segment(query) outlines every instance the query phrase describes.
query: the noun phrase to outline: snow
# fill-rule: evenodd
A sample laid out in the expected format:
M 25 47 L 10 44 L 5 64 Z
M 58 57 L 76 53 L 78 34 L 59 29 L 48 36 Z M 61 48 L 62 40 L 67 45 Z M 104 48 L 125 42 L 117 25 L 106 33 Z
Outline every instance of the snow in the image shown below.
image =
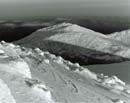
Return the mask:
M 44 59 L 43 61 L 48 64 L 51 62 L 47 59 Z
M 97 78 L 96 74 L 93 73 L 86 69 L 84 70 L 83 70 L 79 72 L 78 73 L 82 75 L 83 75 L 83 76 L 88 78 L 89 77 L 92 79 L 97 80 Z
M 80 67 L 79 63 L 77 63 L 73 64 L 77 67 Z
M 15 48 L 15 45 L 11 43 L 8 45 L 13 48 Z
M 8 87 L 4 82 L 4 81 L 0 79 L 0 103 L 16 103 L 16 102 L 14 98 L 11 93 L 10 89 Z
M 111 76 L 113 77 L 108 78 L 110 77 L 104 79 L 104 83 L 113 84 L 120 83 L 118 84 L 125 85 L 125 83 L 115 76 Z
M 26 77 L 31 78 L 31 74 L 30 69 L 27 63 L 23 61 L 19 61 L 15 62 L 12 62 L 9 64 L 10 68 L 11 71 L 14 72 L 16 71 L 16 74 L 18 71 L 21 75 L 22 73 L 24 77 Z
M 55 35 L 50 36 L 48 39 L 49 40 L 51 40 L 65 43 L 69 44 L 68 43 L 73 45 L 77 45 L 77 46 L 90 48 L 90 49 L 99 51 L 112 54 L 118 55 L 124 57 L 130 57 L 130 53 L 129 55 L 130 49 L 121 43 L 120 43 L 108 38 L 108 37 L 104 35 L 93 31 L 79 26 L 74 24 L 59 24 L 61 25 L 56 25 L 50 29 L 49 29 L 51 33 L 51 31 L 55 31 L 57 30 L 57 32 L 60 32 Z M 85 40 L 82 38 L 86 38 Z M 44 32 L 46 32 L 45 30 Z M 116 51 L 118 52 L 115 52 Z
M 115 103 L 125 103 L 125 102 L 119 99 L 117 99 L 112 101 Z
M 6 85 L 6 86 L 2 86 L 0 89 L 1 94 L 0 98 L 3 97 L 8 101 L 7 103 L 113 103 L 112 99 L 119 99 L 126 102 L 126 103 L 130 103 L 128 102 L 127 102 L 130 98 L 129 94 L 124 91 L 128 90 L 130 89 L 126 88 L 126 84 L 114 76 L 110 77 L 102 75 L 102 78 L 100 83 L 98 79 L 100 79 L 96 74 L 81 66 L 77 63 L 72 63 L 69 61 L 65 60 L 61 57 L 59 56 L 55 56 L 52 54 L 48 52 L 44 52 L 38 48 L 32 49 L 21 47 L 15 48 L 8 44 L 6 45 L 1 44 L 0 49 L 4 50 L 5 54 L 10 54 L 9 57 L 11 57 L 15 56 L 15 52 L 19 58 L 13 59 L 5 58 L 7 59 L 0 59 L 0 77 L 3 81 L 2 83 L 0 80 L 0 88 L 2 84 Z M 124 95 L 118 94 L 111 91 L 112 90 L 116 90 L 120 92 L 126 94 Z M 118 86 L 122 86 L 124 88 L 123 91 L 119 90 Z M 108 80 L 113 80 L 112 84 L 114 83 L 117 85 L 112 85 Z M 106 84 L 103 86 L 101 82 L 105 82 Z M 9 98 L 12 98 L 12 102 L 7 100 L 11 99 Z M 110 84 L 110 88 L 106 85 L 107 84 Z M 42 53 L 45 55 L 38 55 Z M 30 52 L 27 55 L 26 52 Z M 105 80 L 106 77 L 110 79 L 106 79 Z M 124 96 L 127 94 L 129 96 Z M 7 94 L 5 93 L 9 93 L 9 95 Z M 99 85 L 101 86 L 96 86 Z M 3 87 L 5 88 L 4 90 Z
M 67 23 L 62 23 L 56 25 L 50 26 L 46 28 L 40 29 L 33 33 L 29 36 L 20 40 L 15 42 L 15 43 L 30 47 L 38 47 L 42 50 L 49 51 L 58 55 L 64 56 L 64 55 L 69 58 L 73 57 L 73 59 L 83 59 L 87 65 L 87 57 L 93 58 L 93 59 L 101 61 L 101 63 L 103 62 L 107 63 L 118 62 L 126 61 L 126 60 L 130 59 L 130 48 L 125 44 L 124 43 L 113 39 L 108 36 L 102 34 L 83 27 L 79 26 L 75 24 Z M 95 61 L 91 60 L 89 61 L 93 62 Z M 77 49 L 80 48 L 82 49 Z M 76 57 L 78 56 L 79 58 Z
M 38 48 L 33 49 L 39 54 L 42 56 L 44 55 L 44 52 L 43 52 Z
M 110 38 L 118 41 L 119 41 L 123 43 L 127 46 L 129 47 L 130 45 L 130 30 L 126 30 L 124 31 L 113 33 L 107 36 Z
M 5 41 L 1 41 L 2 46 L 3 45 L 6 45 L 6 42 Z
M 129 89 L 125 89 L 124 92 L 127 92 L 125 93 L 130 94 L 130 90 Z
M 59 64 L 63 64 L 63 58 L 59 56 L 53 61 Z
M 0 50 L 0 55 L 3 55 L 5 52 L 2 50 Z
M 52 59 L 56 59 L 56 56 L 52 54 L 50 54 L 50 58 Z
M 39 93 L 38 94 L 41 98 L 44 97 L 46 101 L 46 103 L 54 103 L 54 101 L 52 101 L 52 98 L 51 93 L 47 88 L 44 83 L 41 83 L 36 80 L 28 79 L 25 81 L 30 84 L 28 85 L 31 85 L 31 88 L 35 91 L 37 92 L 35 93 Z

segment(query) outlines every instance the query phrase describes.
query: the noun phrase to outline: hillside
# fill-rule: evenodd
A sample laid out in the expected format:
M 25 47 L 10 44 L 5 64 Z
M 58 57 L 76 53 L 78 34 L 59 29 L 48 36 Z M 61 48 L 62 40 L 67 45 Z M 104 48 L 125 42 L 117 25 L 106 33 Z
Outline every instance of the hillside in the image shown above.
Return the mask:
M 74 64 L 70 62 L 65 60 L 61 57 L 56 57 L 55 55 L 51 54 L 48 52 L 44 52 L 37 48 L 33 49 L 22 47 L 21 46 L 12 44 L 6 43 L 2 41 L 0 44 L 0 92 L 1 90 L 0 98 L 0 102 L 3 103 L 58 103 L 129 103 L 130 97 L 129 87 L 122 81 L 115 76 L 109 77 L 102 74 L 97 74 L 90 72 L 87 68 L 81 67 L 78 63 Z
M 129 47 L 130 47 L 130 30 L 124 30 L 126 31 L 116 32 L 109 35 L 109 38 L 116 40 L 117 40 L 123 43 Z
M 43 50 L 46 50 L 57 55 L 59 55 L 73 62 L 78 62 L 81 64 L 96 64 L 109 63 L 120 62 L 125 61 L 130 59 L 130 47 L 129 49 L 126 45 L 119 41 L 111 39 L 109 37 L 102 34 L 79 26 L 74 24 L 67 23 L 63 23 L 56 25 L 41 29 L 33 33 L 29 36 L 22 39 L 14 43 L 19 44 L 29 47 L 38 47 Z

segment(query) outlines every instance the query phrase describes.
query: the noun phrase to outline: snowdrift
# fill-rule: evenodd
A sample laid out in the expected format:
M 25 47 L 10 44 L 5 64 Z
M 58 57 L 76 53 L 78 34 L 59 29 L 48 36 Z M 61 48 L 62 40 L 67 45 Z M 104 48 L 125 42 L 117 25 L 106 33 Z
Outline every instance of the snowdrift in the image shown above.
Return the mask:
M 130 30 L 126 30 L 121 32 L 116 32 L 109 35 L 109 39 L 110 38 L 114 40 L 121 41 L 119 42 L 125 43 L 123 44 L 129 47 L 130 47 Z
M 0 102 L 3 103 L 58 103 L 129 103 L 130 97 L 130 90 L 128 86 L 122 81 L 115 76 L 111 77 L 105 76 L 102 74 L 96 74 L 90 71 L 86 68 L 82 67 L 77 63 L 74 64 L 68 61 L 63 59 L 62 57 L 53 55 L 46 51 L 43 52 L 43 51 L 38 48 L 33 49 L 29 48 L 26 48 L 21 46 L 8 43 L 2 41 L 0 44 L 0 93 L 1 91 L 0 98 Z

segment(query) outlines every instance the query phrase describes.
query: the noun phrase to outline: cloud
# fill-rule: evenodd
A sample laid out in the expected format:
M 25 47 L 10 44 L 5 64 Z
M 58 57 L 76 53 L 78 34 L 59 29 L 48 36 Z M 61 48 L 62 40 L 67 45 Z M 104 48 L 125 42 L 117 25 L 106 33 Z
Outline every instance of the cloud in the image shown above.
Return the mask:
M 130 0 L 0 0 L 0 17 L 4 18 L 5 17 L 10 18 L 11 16 L 13 17 L 17 16 L 18 17 L 26 17 L 51 16 L 68 16 L 79 15 L 81 16 L 92 15 L 90 14 L 95 15 L 93 14 L 98 15 L 117 15 L 130 15 L 128 12 L 130 7 Z M 4 2 L 3 4 L 1 3 Z

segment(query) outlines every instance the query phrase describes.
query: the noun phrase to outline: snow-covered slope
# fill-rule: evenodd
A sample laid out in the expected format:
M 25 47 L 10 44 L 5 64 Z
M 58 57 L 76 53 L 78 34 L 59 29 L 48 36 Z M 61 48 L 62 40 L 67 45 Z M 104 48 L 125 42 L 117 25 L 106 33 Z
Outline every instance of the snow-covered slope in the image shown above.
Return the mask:
M 74 24 L 67 23 L 64 23 L 60 24 L 41 29 L 35 32 L 29 36 L 23 39 L 16 42 L 16 43 L 21 44 L 25 46 L 34 47 L 34 46 L 37 47 L 41 48 L 42 50 L 46 50 L 57 55 L 60 55 L 66 59 L 68 59 L 74 61 L 81 62 L 81 64 L 89 64 L 104 63 L 119 62 L 124 61 L 130 59 L 130 48 L 129 48 L 121 42 L 119 41 L 113 40 L 106 36 L 102 34 L 79 26 Z
M 130 47 L 130 30 L 125 30 L 125 31 L 113 33 L 109 35 L 109 38 L 116 40 L 117 40 L 123 43 L 129 47 Z
M 115 76 L 110 77 L 102 75 L 103 74 L 98 75 L 89 71 L 87 68 L 82 67 L 77 63 L 74 64 L 70 62 L 65 60 L 61 57 L 53 55 L 48 52 L 44 52 L 39 49 L 40 48 L 31 49 L 3 42 L 1 42 L 0 45 L 0 93 L 0 103 L 13 103 L 129 103 L 130 98 L 129 87 L 123 82 Z
M 128 84 L 130 84 L 130 78 L 129 80 L 130 76 L 130 61 L 126 61 L 128 62 L 117 63 L 109 64 L 105 65 L 107 64 L 97 65 L 91 65 L 87 66 L 89 69 L 90 70 L 97 73 L 101 73 L 101 72 L 105 74 L 110 76 L 111 75 L 115 75 L 119 77 L 120 79 L 124 81 Z

